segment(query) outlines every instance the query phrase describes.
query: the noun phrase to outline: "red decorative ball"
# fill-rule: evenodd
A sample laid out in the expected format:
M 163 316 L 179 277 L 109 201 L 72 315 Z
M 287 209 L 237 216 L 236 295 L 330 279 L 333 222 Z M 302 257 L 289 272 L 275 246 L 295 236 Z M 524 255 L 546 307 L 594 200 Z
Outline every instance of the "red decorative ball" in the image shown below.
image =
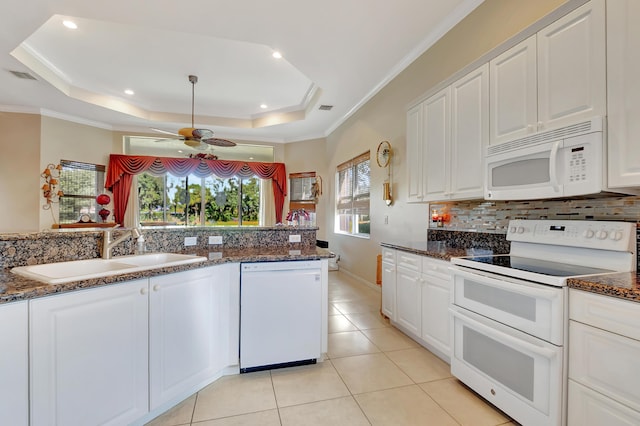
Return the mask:
M 111 200 L 108 194 L 101 194 L 96 197 L 96 200 L 98 204 L 103 205 L 109 204 Z

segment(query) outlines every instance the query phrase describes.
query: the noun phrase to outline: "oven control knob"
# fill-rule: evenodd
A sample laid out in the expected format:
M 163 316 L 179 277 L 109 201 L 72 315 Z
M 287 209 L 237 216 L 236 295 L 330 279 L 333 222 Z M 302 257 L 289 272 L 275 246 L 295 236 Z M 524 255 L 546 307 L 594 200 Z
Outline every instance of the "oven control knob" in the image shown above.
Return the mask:
M 593 230 L 589 229 L 588 229 L 584 231 L 583 236 L 588 239 L 593 238 L 595 234 Z
M 515 226 L 511 226 L 513 227 L 510 227 L 509 232 L 510 233 L 516 233 L 517 228 Z
M 522 234 L 525 232 L 525 228 L 521 226 L 517 228 L 517 233 Z
M 609 237 L 611 240 L 618 241 L 622 239 L 623 238 L 623 234 L 622 231 L 612 231 Z
M 596 237 L 599 239 L 603 240 L 607 238 L 608 234 L 608 232 L 604 230 L 603 230 L 596 232 Z

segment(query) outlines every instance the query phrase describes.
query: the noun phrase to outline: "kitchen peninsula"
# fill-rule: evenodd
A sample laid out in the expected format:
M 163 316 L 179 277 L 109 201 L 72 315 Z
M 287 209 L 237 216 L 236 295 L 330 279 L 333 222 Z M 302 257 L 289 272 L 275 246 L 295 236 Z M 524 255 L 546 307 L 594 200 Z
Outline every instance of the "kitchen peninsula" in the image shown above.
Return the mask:
M 57 424 L 143 424 L 199 389 L 225 375 L 238 373 L 240 293 L 240 264 L 248 262 L 299 261 L 318 261 L 321 273 L 322 291 L 320 300 L 322 353 L 317 357 L 321 360 L 327 349 L 327 295 L 329 250 L 315 248 L 315 228 L 277 226 L 268 228 L 143 228 L 147 250 L 200 255 L 207 261 L 53 285 L 46 284 L 10 273 L 11 267 L 100 257 L 102 231 L 62 231 L 0 235 L 0 322 L 13 325 L 0 332 L 6 352 L 0 370 L 0 409 L 12 425 L 47 425 L 54 417 Z M 114 258 L 134 253 L 135 241 L 127 240 L 113 248 Z M 195 238 L 197 244 L 185 247 L 185 237 Z M 124 231 L 114 230 L 114 238 Z

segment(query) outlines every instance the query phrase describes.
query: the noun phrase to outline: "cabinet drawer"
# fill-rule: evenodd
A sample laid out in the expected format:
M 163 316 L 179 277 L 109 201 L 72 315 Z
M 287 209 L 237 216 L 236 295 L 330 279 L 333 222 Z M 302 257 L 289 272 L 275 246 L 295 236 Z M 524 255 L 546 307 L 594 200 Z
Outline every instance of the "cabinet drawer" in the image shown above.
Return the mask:
M 640 381 L 640 366 L 637 361 L 640 357 L 640 341 L 631 339 L 574 321 L 570 321 L 569 330 L 569 378 L 636 410 L 640 411 L 640 389 L 638 385 Z
M 397 254 L 397 262 L 398 266 L 411 270 L 420 272 L 422 267 L 422 256 L 406 252 L 398 251 Z
M 573 381 L 569 379 L 568 402 L 568 426 L 600 426 L 604 425 L 627 426 L 632 426 L 640 424 L 640 412 L 635 411 Z
M 449 269 L 450 263 L 445 261 L 428 257 L 422 257 L 422 272 L 427 275 L 439 278 L 446 280 L 450 280 L 450 273 Z
M 635 339 L 640 341 L 640 329 L 637 325 L 640 321 L 640 303 L 624 300 L 602 295 L 571 289 L 569 299 L 569 318 L 590 325 Z
M 382 261 L 391 264 L 395 265 L 396 263 L 396 251 L 397 250 L 384 247 L 382 247 Z

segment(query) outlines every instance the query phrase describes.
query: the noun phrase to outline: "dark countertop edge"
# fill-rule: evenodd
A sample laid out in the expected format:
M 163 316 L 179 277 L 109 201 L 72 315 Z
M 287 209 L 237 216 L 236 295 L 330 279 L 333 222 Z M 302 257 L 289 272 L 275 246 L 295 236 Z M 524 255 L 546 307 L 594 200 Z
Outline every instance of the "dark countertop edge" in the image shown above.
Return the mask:
M 428 247 L 424 248 L 409 247 L 405 245 L 396 244 L 385 242 L 380 242 L 381 246 L 398 250 L 442 260 L 449 261 L 453 257 L 462 257 L 467 255 L 466 249 L 446 247 L 448 248 L 429 249 Z
M 8 268 L 0 272 L 8 276 L 15 277 L 15 281 L 26 287 L 23 291 L 16 290 L 10 294 L 4 294 L 0 291 L 0 305 L 7 303 L 22 301 L 52 295 L 60 294 L 83 289 L 96 288 L 112 284 L 164 275 L 216 265 L 230 263 L 266 262 L 315 260 L 328 259 L 336 256 L 325 249 L 317 248 L 315 254 L 295 254 L 287 255 L 283 254 L 253 255 L 237 255 L 225 256 L 219 259 L 210 259 L 202 262 L 151 269 L 127 274 L 122 274 L 52 285 L 12 274 Z
M 571 278 L 567 280 L 567 286 L 570 288 L 619 299 L 640 303 L 640 289 L 638 285 L 638 274 L 634 271 L 631 272 L 601 275 L 579 278 Z

